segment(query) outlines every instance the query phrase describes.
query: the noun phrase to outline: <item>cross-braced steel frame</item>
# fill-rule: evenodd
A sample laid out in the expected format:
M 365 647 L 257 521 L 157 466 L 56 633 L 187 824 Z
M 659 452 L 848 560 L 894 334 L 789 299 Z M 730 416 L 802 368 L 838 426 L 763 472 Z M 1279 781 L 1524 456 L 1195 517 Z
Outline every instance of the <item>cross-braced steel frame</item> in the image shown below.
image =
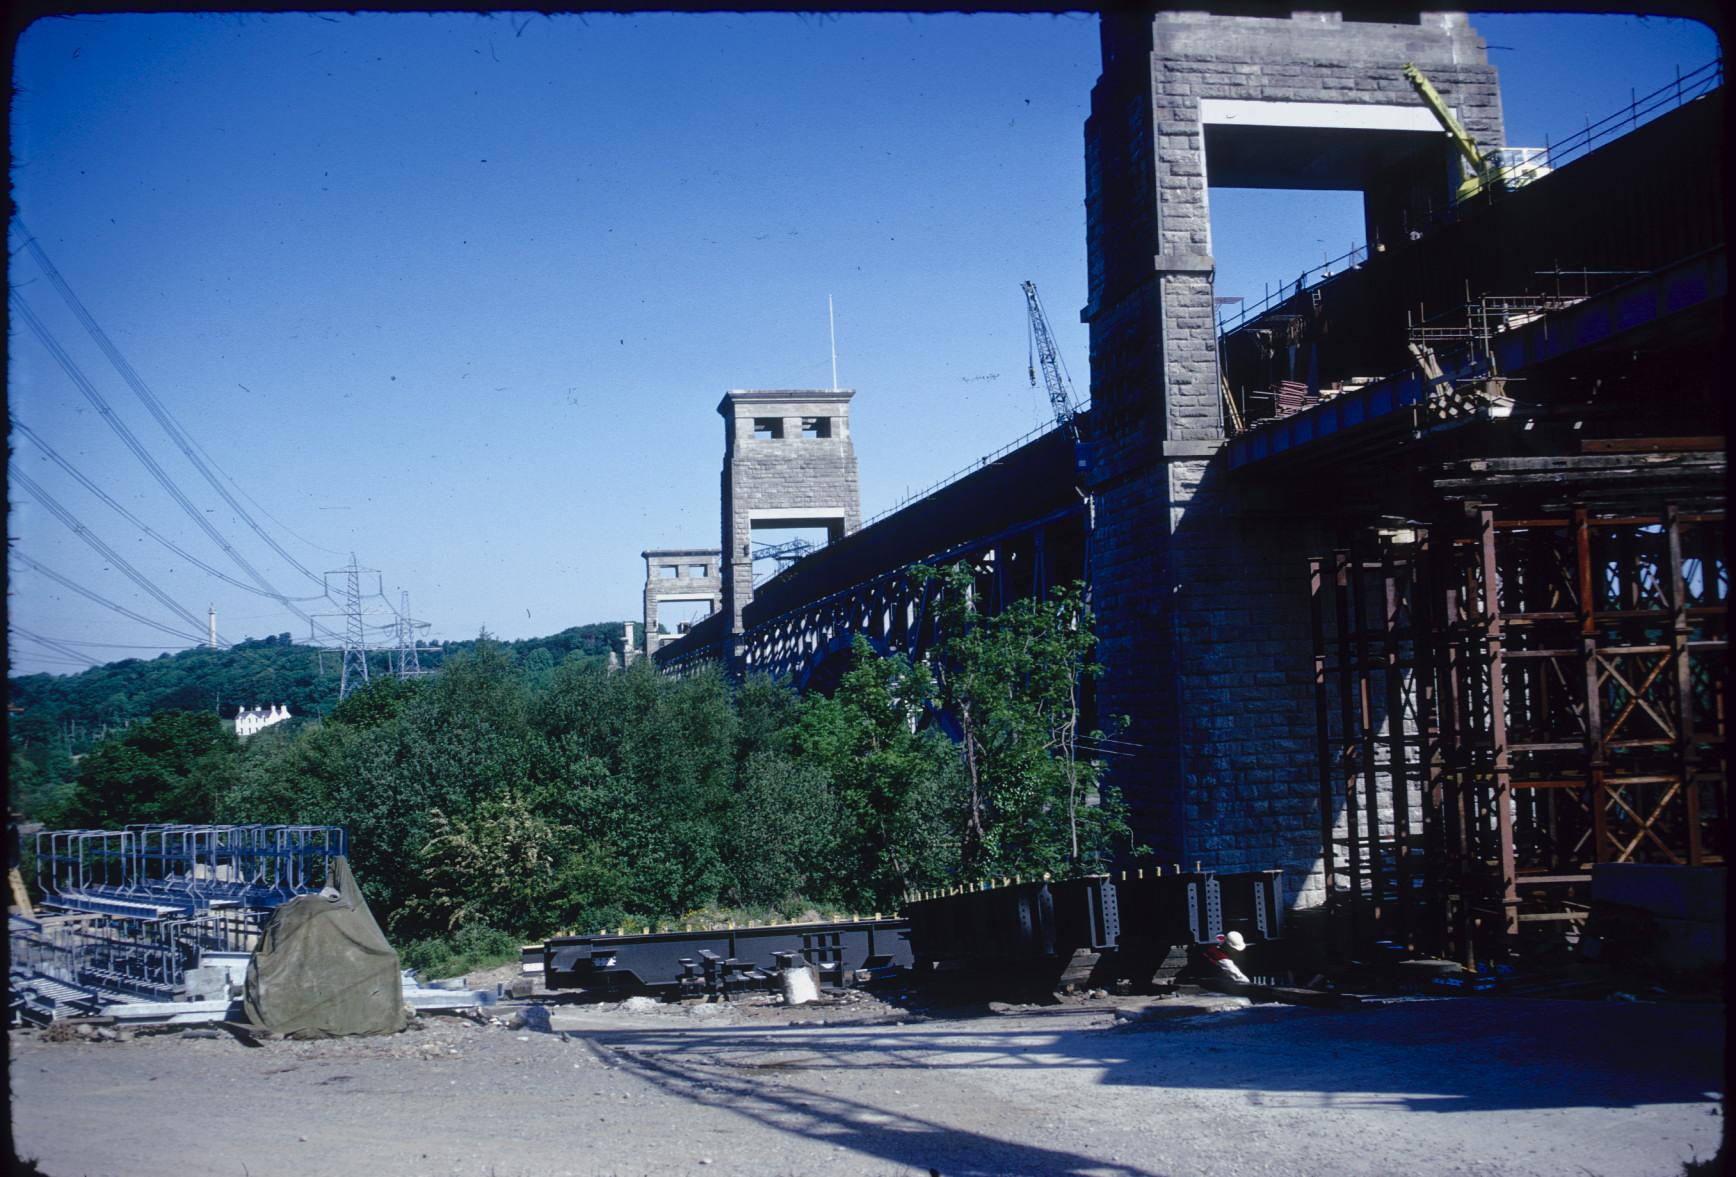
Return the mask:
M 1384 939 L 1466 960 L 1507 949 L 1526 925 L 1584 919 L 1593 864 L 1636 862 L 1700 865 L 1723 862 L 1727 851 L 1727 758 L 1723 668 L 1726 656 L 1728 580 L 1722 512 L 1617 512 L 1585 508 L 1522 517 L 1485 506 L 1466 511 L 1466 523 L 1371 534 L 1310 563 L 1321 832 L 1329 910 L 1354 944 Z

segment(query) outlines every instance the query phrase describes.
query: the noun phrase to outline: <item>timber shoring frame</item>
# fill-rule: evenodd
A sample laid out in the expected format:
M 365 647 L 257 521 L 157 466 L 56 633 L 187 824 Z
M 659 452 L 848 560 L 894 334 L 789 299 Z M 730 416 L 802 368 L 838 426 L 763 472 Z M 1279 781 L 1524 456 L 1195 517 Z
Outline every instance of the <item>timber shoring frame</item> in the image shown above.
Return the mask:
M 1723 862 L 1727 853 L 1727 758 L 1723 669 L 1727 646 L 1728 575 L 1721 510 L 1599 510 L 1578 502 L 1563 510 L 1509 513 L 1478 503 L 1436 525 L 1358 534 L 1348 546 L 1309 561 L 1321 826 L 1328 909 L 1341 936 L 1354 946 L 1384 940 L 1470 962 L 1511 949 L 1527 923 L 1555 926 L 1585 918 L 1594 863 L 1642 862 L 1696 866 Z

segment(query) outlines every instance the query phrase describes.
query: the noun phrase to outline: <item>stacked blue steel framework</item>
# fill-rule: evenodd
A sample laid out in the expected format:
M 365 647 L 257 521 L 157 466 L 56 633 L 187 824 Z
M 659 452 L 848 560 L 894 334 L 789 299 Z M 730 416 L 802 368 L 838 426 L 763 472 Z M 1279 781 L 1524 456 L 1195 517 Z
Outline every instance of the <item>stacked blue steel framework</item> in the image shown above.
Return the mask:
M 44 831 L 37 835 L 36 878 L 45 903 L 58 908 L 133 917 L 160 918 L 235 907 L 267 911 L 300 894 L 320 889 L 331 857 L 347 854 L 346 835 L 341 827 L 301 825 L 134 824 L 119 830 L 80 829 Z
M 13 1013 L 45 1020 L 95 1010 L 108 1001 L 174 1001 L 185 995 L 185 975 L 209 953 L 247 952 L 255 945 L 266 915 L 295 896 L 320 890 L 327 881 L 331 858 L 347 853 L 347 836 L 341 827 L 298 825 L 138 824 L 119 830 L 79 829 L 42 831 L 36 839 L 36 878 L 47 915 L 39 919 L 12 918 L 10 933 Z

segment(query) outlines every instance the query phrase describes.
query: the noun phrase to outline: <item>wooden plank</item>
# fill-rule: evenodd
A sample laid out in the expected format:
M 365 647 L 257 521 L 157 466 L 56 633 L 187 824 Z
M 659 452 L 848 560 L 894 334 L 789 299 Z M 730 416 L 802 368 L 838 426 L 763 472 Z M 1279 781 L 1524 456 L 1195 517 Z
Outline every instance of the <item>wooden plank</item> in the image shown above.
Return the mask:
M 35 920 L 35 912 L 32 904 L 18 869 L 14 867 L 9 869 L 8 878 L 13 904 L 21 915 L 28 919 Z

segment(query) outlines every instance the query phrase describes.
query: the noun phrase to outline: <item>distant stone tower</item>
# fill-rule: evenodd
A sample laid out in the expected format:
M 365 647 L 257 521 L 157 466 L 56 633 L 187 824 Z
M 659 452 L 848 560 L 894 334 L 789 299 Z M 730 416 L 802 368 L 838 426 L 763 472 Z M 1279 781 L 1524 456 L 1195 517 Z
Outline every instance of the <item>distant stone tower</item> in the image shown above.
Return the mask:
M 644 550 L 641 554 L 646 563 L 646 584 L 644 592 L 644 650 L 634 650 L 634 655 L 654 656 L 659 647 L 678 636 L 661 633 L 659 627 L 659 606 L 665 602 L 704 603 L 708 615 L 718 612 L 722 605 L 723 594 L 720 552 L 714 549 L 669 548 Z
M 725 420 L 726 448 L 722 476 L 723 611 L 728 621 L 726 652 L 731 671 L 741 666 L 742 611 L 753 597 L 752 533 L 756 529 L 826 528 L 829 542 L 856 530 L 861 524 L 858 468 L 848 428 L 848 407 L 853 390 L 730 390 L 717 408 Z

